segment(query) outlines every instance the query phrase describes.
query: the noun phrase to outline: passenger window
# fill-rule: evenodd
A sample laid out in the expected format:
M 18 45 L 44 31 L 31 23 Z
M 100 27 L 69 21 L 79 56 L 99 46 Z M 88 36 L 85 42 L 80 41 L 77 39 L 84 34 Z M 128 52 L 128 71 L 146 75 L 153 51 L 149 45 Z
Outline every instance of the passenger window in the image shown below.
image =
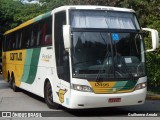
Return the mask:
M 14 50 L 16 47 L 16 34 L 14 33 L 12 33 L 10 39 L 10 50 Z
M 19 45 L 18 47 L 19 39 L 19 34 L 20 33 L 16 32 L 16 49 L 18 49 Z
M 46 45 L 51 45 L 52 43 L 52 17 L 49 17 L 46 21 L 46 25 L 47 29 L 46 29 L 45 42 Z
M 46 23 L 42 23 L 42 27 L 41 40 L 41 45 L 45 45 L 45 41 L 46 29 Z
M 36 46 L 39 46 L 41 35 L 42 37 L 41 33 L 42 34 L 41 26 L 38 22 L 37 29 L 38 27 L 37 31 L 37 35 Z
M 42 23 L 42 28 L 41 32 L 42 30 L 41 37 L 41 45 L 43 46 L 47 45 L 51 45 L 52 43 L 52 17 L 49 17 L 45 19 Z
M 20 34 L 19 45 L 19 49 L 23 48 L 22 47 L 22 32 L 20 32 L 19 36 Z
M 31 37 L 31 26 L 29 26 L 23 29 L 23 37 L 22 35 L 23 39 L 22 37 L 23 42 L 22 43 L 22 48 L 29 48 L 30 47 Z
M 31 46 L 36 46 L 37 37 L 38 29 L 38 25 L 36 23 L 34 26 L 33 24 L 31 35 L 31 42 L 30 46 L 33 47 Z

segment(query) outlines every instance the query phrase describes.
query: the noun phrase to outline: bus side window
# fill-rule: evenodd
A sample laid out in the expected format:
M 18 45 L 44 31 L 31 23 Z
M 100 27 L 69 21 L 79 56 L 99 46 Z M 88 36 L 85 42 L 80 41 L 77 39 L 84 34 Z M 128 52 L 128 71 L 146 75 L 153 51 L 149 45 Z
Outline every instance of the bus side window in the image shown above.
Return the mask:
M 30 47 L 31 37 L 31 26 L 29 26 L 23 29 L 23 39 L 22 37 L 23 41 L 22 44 L 22 48 L 29 48 Z
M 19 35 L 20 36 L 19 39 L 19 43 L 18 48 L 21 49 L 22 47 L 22 32 L 20 32 Z
M 43 22 L 42 26 L 41 30 L 42 28 L 41 39 L 41 44 L 42 46 L 45 45 L 45 41 L 46 29 L 46 23 L 44 23 Z
M 52 43 L 52 17 L 48 17 L 50 18 L 47 18 L 45 22 L 46 22 L 46 29 L 47 27 L 46 32 L 44 43 L 46 45 L 51 45 Z
M 9 42 L 9 35 L 7 35 L 6 37 L 6 41 L 5 48 L 6 46 L 6 51 L 9 51 L 10 47 Z
M 40 28 L 38 36 L 40 37 L 40 42 L 41 46 L 51 45 L 52 43 L 52 17 L 49 17 L 47 18 L 40 23 Z
M 16 32 L 16 39 L 15 46 L 16 44 L 15 49 L 21 49 L 21 44 L 22 34 L 20 30 Z
M 24 27 L 22 30 L 22 49 L 26 48 L 26 40 L 27 42 L 26 37 L 26 32 Z
M 34 44 L 35 39 L 34 35 L 34 31 L 32 29 L 31 36 L 31 41 L 30 46 L 32 47 Z
M 25 31 L 23 27 L 22 32 L 22 48 L 21 46 L 22 49 L 25 48 L 25 41 L 27 40 L 25 38 L 26 34 L 25 36 Z
M 8 50 L 11 50 L 11 38 L 10 40 L 11 36 L 9 33 L 8 40 Z
M 4 53 L 6 51 L 7 47 L 7 36 L 4 36 L 4 40 L 2 42 L 3 48 L 2 46 Z
M 36 24 L 32 26 L 31 38 L 31 42 L 30 46 L 33 47 L 31 46 L 36 46 L 37 36 L 38 31 L 37 26 L 37 24 Z
M 20 48 L 18 47 L 19 39 L 19 32 L 16 32 L 16 49 Z
M 14 50 L 16 46 L 16 34 L 15 33 L 11 33 L 10 36 L 9 45 L 10 43 L 10 50 Z
M 36 46 L 39 46 L 40 44 L 40 40 L 42 35 L 41 24 L 42 23 L 38 23 L 37 26 L 38 30 L 37 28 L 37 35 Z

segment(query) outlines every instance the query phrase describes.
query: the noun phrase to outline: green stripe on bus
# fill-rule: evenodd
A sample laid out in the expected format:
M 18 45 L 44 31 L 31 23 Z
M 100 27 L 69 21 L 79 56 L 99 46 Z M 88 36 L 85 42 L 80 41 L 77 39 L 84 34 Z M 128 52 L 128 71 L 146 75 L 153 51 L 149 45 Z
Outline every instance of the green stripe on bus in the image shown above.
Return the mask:
M 116 83 L 114 87 L 115 88 L 124 87 L 127 83 L 129 81 L 120 81 L 116 82 Z
M 32 84 L 34 81 L 36 76 L 38 63 L 40 54 L 41 48 L 36 48 L 34 49 L 28 49 L 26 53 L 26 57 L 25 61 L 24 70 L 22 81 L 23 82 L 30 84 Z
M 30 68 L 28 80 L 26 81 L 28 84 L 32 84 L 34 82 L 37 72 L 38 65 L 40 53 L 41 49 L 39 48 L 37 48 L 33 50 L 32 56 L 31 60 L 32 58 L 31 63 L 31 67 Z
M 137 80 L 128 80 L 125 86 L 119 90 L 129 90 L 134 88 L 137 82 Z
M 47 12 L 47 13 L 41 15 L 34 18 L 34 22 L 36 22 L 43 19 L 48 17 L 51 16 L 51 12 Z
M 30 69 L 30 65 L 32 57 L 33 49 L 29 49 L 27 50 L 26 51 L 26 56 L 24 65 L 24 69 L 23 73 L 22 82 L 26 82 L 28 79 Z

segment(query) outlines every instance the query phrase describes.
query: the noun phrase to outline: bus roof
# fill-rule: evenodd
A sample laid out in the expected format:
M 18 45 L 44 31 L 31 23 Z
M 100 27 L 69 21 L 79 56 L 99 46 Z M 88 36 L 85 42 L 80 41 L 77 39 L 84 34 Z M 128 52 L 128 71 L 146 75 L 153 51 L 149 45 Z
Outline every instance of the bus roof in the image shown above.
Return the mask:
M 54 13 L 55 12 L 61 11 L 69 9 L 80 9 L 84 10 L 82 9 L 89 10 L 106 10 L 115 11 L 130 12 L 135 12 L 133 9 L 123 8 L 116 7 L 104 6 L 86 5 L 73 5 L 71 6 L 63 6 L 56 8 L 55 9 L 51 11 L 38 16 L 32 19 L 27 21 L 12 29 L 5 32 L 4 35 L 11 33 L 24 27 L 36 22 L 45 18 L 49 16 L 51 16 L 52 12 Z
M 91 10 L 106 10 L 115 11 L 130 12 L 135 12 L 133 9 L 123 8 L 118 7 L 104 6 L 88 5 L 69 5 L 67 6 L 62 6 L 54 9 L 53 12 L 60 11 L 68 9 L 83 9 L 88 10 L 86 9 Z

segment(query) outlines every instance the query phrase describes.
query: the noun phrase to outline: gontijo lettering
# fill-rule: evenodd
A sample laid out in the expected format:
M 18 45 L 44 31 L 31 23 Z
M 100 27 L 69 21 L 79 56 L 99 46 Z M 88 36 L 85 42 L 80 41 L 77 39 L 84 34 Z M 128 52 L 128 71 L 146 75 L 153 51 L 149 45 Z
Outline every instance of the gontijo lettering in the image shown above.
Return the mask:
M 10 53 L 10 60 L 13 60 L 22 61 L 22 52 L 18 52 L 20 53 Z

